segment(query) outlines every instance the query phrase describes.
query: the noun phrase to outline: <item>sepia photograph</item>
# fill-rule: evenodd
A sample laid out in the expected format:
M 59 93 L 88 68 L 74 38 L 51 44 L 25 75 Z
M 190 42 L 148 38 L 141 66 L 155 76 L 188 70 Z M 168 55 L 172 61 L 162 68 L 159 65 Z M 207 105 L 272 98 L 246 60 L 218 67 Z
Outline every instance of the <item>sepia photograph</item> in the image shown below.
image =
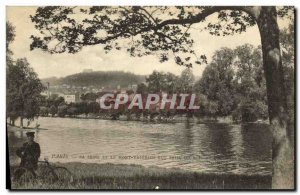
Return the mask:
M 292 6 L 219 6 L 71 6 L 37 6 L 7 5 L 6 10 L 6 109 L 6 188 L 13 191 L 38 190 L 147 190 L 151 191 L 202 190 L 296 190 L 295 124 L 296 106 L 295 50 L 296 8 Z

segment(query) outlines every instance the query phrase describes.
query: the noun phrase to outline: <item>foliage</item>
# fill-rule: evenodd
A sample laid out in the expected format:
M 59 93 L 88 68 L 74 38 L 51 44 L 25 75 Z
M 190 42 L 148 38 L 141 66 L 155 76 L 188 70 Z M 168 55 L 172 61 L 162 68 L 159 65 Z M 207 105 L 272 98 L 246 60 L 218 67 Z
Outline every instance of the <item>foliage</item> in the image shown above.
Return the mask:
M 67 110 L 69 108 L 65 105 L 62 105 L 58 106 L 57 116 L 58 115 L 59 117 L 63 117 L 67 114 Z
M 290 122 L 294 123 L 294 110 L 295 104 L 294 106 L 295 98 L 295 85 L 294 87 L 295 81 L 295 68 L 294 70 L 295 62 L 295 33 L 295 29 L 294 24 L 290 24 L 287 28 L 283 29 L 280 33 L 280 41 L 282 49 L 283 70 L 284 71 L 285 85 L 287 96 L 287 101 L 288 107 L 289 117 L 292 121 Z
M 234 78 L 234 71 L 232 66 L 234 58 L 234 51 L 228 48 L 222 48 L 216 52 L 213 56 L 211 64 L 206 67 L 202 75 L 202 77 L 195 85 L 195 89 L 202 94 L 206 96 L 208 100 L 214 102 L 210 104 L 214 106 L 216 102 L 218 108 L 216 114 L 220 116 L 226 116 L 230 114 L 235 107 L 236 103 L 235 96 L 236 98 L 235 90 L 234 85 L 235 87 Z
M 12 42 L 14 41 L 15 37 L 15 28 L 8 20 L 6 23 L 6 46 L 7 54 L 11 55 L 12 53 L 12 52 L 9 47 Z
M 32 119 L 39 113 L 39 106 L 42 98 L 40 93 L 45 89 L 37 76 L 37 75 L 30 66 L 26 59 L 18 59 L 15 64 L 8 64 L 7 69 L 7 112 L 8 116 L 14 118 L 19 117 L 23 118 Z
M 55 105 L 51 105 L 49 109 L 49 113 L 53 116 L 55 116 L 55 115 L 57 112 L 57 107 Z
M 176 84 L 175 84 L 178 78 L 177 76 L 171 73 L 167 73 L 155 71 L 152 71 L 154 72 L 147 77 L 146 76 L 146 81 L 148 85 L 148 92 L 151 93 L 170 92 L 172 92 L 175 88 Z
M 195 81 L 195 78 L 191 69 L 189 68 L 187 68 L 183 71 L 182 71 L 181 75 L 178 81 L 177 82 L 177 87 L 176 85 L 177 91 L 177 92 L 184 93 L 191 93 L 193 89 L 193 85 Z
M 261 51 L 260 48 L 254 48 L 252 45 L 246 44 L 245 45 L 239 46 L 235 49 L 223 48 L 215 52 L 211 64 L 208 65 L 204 71 L 202 77 L 195 85 L 195 90 L 206 96 L 205 97 L 204 108 L 206 115 L 226 116 L 232 114 L 235 120 L 254 121 L 260 118 L 267 118 L 266 99 L 266 87 L 265 80 L 263 76 Z
M 41 106 L 39 109 L 39 115 L 42 116 L 47 116 L 49 113 L 49 108 L 44 106 Z
M 42 100 L 43 105 L 49 107 L 53 105 L 54 106 L 57 108 L 60 104 L 64 103 L 64 98 L 59 96 L 56 94 L 51 94 L 50 97 L 46 98 L 44 96 L 43 102 Z
M 142 94 L 143 95 L 147 93 L 148 89 L 147 85 L 143 83 L 139 83 L 137 86 L 137 91 L 135 91 L 139 94 Z
M 96 93 L 89 92 L 89 93 L 82 94 L 80 98 L 81 100 L 90 102 L 93 101 L 94 101 L 100 96 Z
M 64 53 L 62 52 L 76 53 L 86 46 L 102 44 L 105 51 L 118 50 L 124 49 L 132 56 L 142 56 L 154 54 L 159 56 L 159 61 L 163 62 L 168 60 L 172 54 L 174 61 L 179 65 L 190 67 L 194 64 L 199 64 L 206 63 L 206 57 L 203 55 L 198 56 L 192 47 L 194 42 L 189 31 L 192 25 L 196 23 L 203 22 L 207 16 L 216 13 L 218 19 L 215 23 L 211 22 L 202 30 L 208 30 L 210 34 L 218 36 L 231 35 L 235 33 L 242 33 L 250 26 L 255 25 L 255 7 L 229 6 L 176 6 L 172 7 L 162 6 L 157 7 L 149 6 L 128 6 L 108 7 L 104 6 L 82 7 L 47 6 L 45 7 L 39 7 L 31 17 L 36 29 L 40 31 L 40 35 L 32 35 L 31 49 L 39 48 L 50 53 Z M 280 17 L 284 17 L 292 15 L 293 7 L 279 7 L 277 10 Z M 126 44 L 121 44 L 120 41 L 125 41 Z M 81 17 L 74 17 L 75 14 Z

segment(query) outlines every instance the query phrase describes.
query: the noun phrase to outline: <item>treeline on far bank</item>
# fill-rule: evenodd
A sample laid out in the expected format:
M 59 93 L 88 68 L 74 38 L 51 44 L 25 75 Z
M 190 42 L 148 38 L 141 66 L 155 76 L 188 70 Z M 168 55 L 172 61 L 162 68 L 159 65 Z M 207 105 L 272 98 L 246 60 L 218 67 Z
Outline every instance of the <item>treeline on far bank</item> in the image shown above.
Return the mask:
M 166 93 L 170 94 L 179 93 L 195 93 L 200 110 L 161 110 L 157 109 L 143 110 L 136 109 L 130 110 L 125 109 L 111 110 L 101 110 L 99 105 L 95 100 L 101 96 L 101 93 L 93 93 L 83 94 L 81 97 L 82 102 L 78 103 L 65 104 L 62 98 L 56 97 L 50 97 L 40 109 L 40 115 L 45 116 L 54 116 L 63 117 L 68 116 L 73 117 L 92 114 L 94 116 L 115 119 L 125 116 L 129 119 L 138 119 L 145 118 L 153 119 L 158 118 L 171 119 L 178 116 L 204 118 L 231 117 L 232 121 L 239 122 L 253 122 L 259 119 L 266 120 L 268 117 L 266 86 L 262 64 L 261 49 L 248 44 L 233 49 L 227 48 L 222 48 L 214 53 L 211 63 L 205 69 L 200 79 L 196 81 L 191 69 L 187 69 L 183 70 L 180 76 L 169 73 L 153 71 L 153 73 L 146 78 L 146 83 L 142 83 L 138 84 L 136 93 L 144 95 L 151 93 Z M 284 60 L 285 67 L 284 71 L 286 79 L 286 87 L 290 113 L 290 117 L 293 118 L 294 97 L 294 68 L 289 59 Z M 128 95 L 133 91 L 127 91 Z
M 196 112 L 183 111 L 179 112 L 167 112 L 164 110 L 157 111 L 131 112 L 126 111 L 109 113 L 100 111 L 100 105 L 95 101 L 99 94 L 90 93 L 82 95 L 82 102 L 76 103 L 66 104 L 62 98 L 56 97 L 45 98 L 40 95 L 43 90 L 45 90 L 36 74 L 30 66 L 29 62 L 25 58 L 15 60 L 9 47 L 14 38 L 14 28 L 11 24 L 7 23 L 8 35 L 7 50 L 8 50 L 6 58 L 7 64 L 7 109 L 6 116 L 10 124 L 14 125 L 14 121 L 20 117 L 22 126 L 22 119 L 27 119 L 32 120 L 36 117 L 41 116 L 57 116 L 62 117 L 69 116 L 74 117 L 84 114 L 88 116 L 89 114 L 106 116 L 110 118 L 115 119 L 123 115 L 142 117 L 146 116 L 153 117 L 172 117 L 177 115 L 214 118 L 219 117 L 230 117 L 235 121 L 254 121 L 268 118 L 267 106 L 266 85 L 262 63 L 262 55 L 261 48 L 247 44 L 239 46 L 234 49 L 226 48 L 221 48 L 215 52 L 210 63 L 206 66 L 200 79 L 196 81 L 191 69 L 185 69 L 180 76 L 169 73 L 159 72 L 155 71 L 146 78 L 146 83 L 142 83 L 138 84 L 137 93 L 142 93 L 140 94 L 165 92 L 170 94 L 175 93 L 196 93 L 198 98 L 200 109 Z M 294 116 L 294 28 L 292 25 L 280 33 L 280 39 L 283 50 L 282 58 L 286 92 L 286 96 L 288 105 L 289 117 L 293 122 Z

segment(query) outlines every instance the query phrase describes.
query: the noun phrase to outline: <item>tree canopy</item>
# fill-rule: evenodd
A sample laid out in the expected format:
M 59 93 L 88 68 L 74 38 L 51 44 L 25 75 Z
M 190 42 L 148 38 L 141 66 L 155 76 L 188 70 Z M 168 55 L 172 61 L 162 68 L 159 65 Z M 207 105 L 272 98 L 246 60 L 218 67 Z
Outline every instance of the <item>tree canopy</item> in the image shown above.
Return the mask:
M 35 15 L 31 16 L 31 20 L 35 24 L 35 28 L 39 30 L 40 34 L 31 36 L 32 42 L 30 48 L 33 49 L 38 48 L 51 53 L 62 53 L 64 52 L 75 53 L 79 51 L 85 46 L 103 44 L 104 48 L 107 52 L 113 49 L 119 50 L 124 49 L 132 56 L 141 56 L 154 54 L 158 56 L 161 63 L 172 57 L 177 64 L 190 67 L 194 64 L 206 63 L 206 56 L 197 54 L 192 47 L 194 42 L 189 31 L 193 24 L 205 21 L 206 17 L 216 12 L 218 20 L 212 22 L 208 22 L 204 30 L 208 30 L 210 34 L 218 36 L 225 36 L 246 31 L 247 27 L 255 25 L 255 19 L 258 8 L 254 7 L 228 6 L 174 6 L 175 7 L 162 6 L 158 7 L 150 6 L 104 7 L 106 6 L 78 7 L 47 6 L 37 8 Z M 277 9 L 278 17 L 290 17 L 293 12 L 292 7 L 282 7 Z
M 29 67 L 29 64 L 25 58 L 23 59 L 18 59 L 15 64 L 8 65 L 7 74 L 7 112 L 9 117 L 15 118 L 19 117 L 23 118 L 32 119 L 38 114 L 39 110 L 38 106 L 41 100 L 41 93 L 44 89 L 44 87 L 37 76 L 33 69 Z
M 21 126 L 23 125 L 22 120 L 24 118 L 31 120 L 39 113 L 39 106 L 38 106 L 41 101 L 41 93 L 44 89 L 44 87 L 39 79 L 37 75 L 31 67 L 29 63 L 26 58 L 17 59 L 15 62 L 13 59 L 13 54 L 9 46 L 13 41 L 15 37 L 15 28 L 9 21 L 6 24 L 6 47 L 7 51 L 6 60 L 6 95 L 7 99 L 6 101 L 7 113 L 7 117 L 9 117 L 13 125 L 15 120 L 19 117 L 21 118 Z

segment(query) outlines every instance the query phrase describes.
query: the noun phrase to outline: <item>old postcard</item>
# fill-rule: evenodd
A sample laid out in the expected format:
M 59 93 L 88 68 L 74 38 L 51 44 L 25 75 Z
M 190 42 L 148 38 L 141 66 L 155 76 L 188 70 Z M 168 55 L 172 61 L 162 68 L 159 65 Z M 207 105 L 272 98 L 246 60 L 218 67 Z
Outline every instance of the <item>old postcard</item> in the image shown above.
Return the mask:
M 13 190 L 84 190 L 190 190 L 252 190 L 295 189 L 295 132 L 295 22 L 293 6 L 6 6 L 6 112 L 8 177 L 7 188 Z

